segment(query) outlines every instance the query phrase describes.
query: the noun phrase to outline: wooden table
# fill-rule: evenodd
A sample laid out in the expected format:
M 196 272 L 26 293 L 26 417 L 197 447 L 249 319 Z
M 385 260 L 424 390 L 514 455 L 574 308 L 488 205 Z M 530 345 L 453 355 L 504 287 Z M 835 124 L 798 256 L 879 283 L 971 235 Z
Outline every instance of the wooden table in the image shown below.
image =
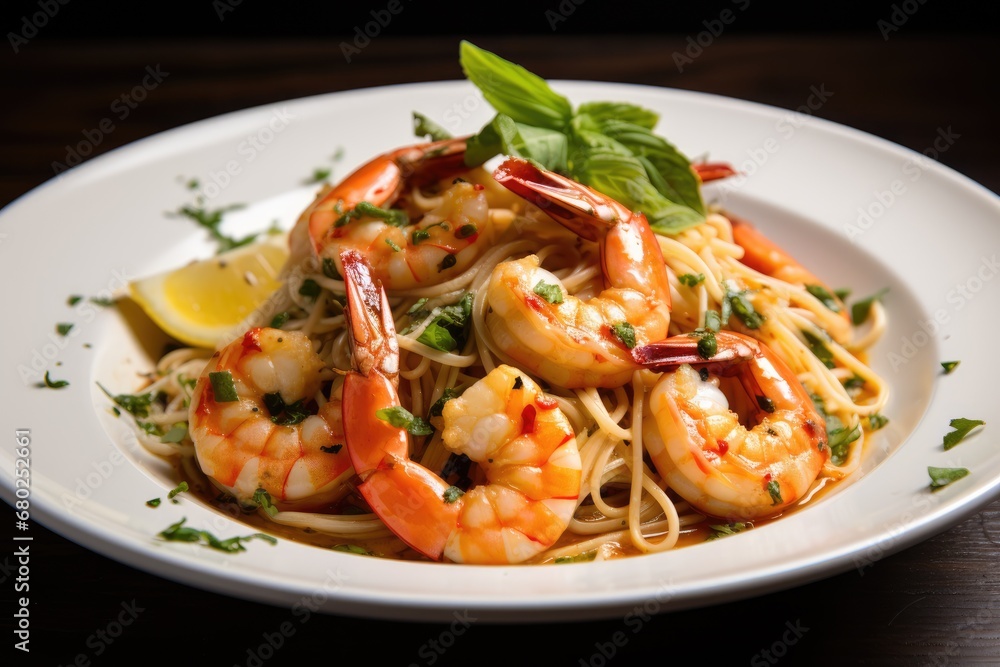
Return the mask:
M 157 654 L 198 664 L 290 664 L 293 660 L 391 664 L 630 664 L 642 655 L 672 661 L 680 650 L 690 658 L 765 665 L 786 657 L 792 663 L 957 664 L 1000 659 L 1000 501 L 937 537 L 876 562 L 872 567 L 741 602 L 654 616 L 637 627 L 620 618 L 597 622 L 500 626 L 474 623 L 461 636 L 450 635 L 446 625 L 397 623 L 328 616 L 288 626 L 290 611 L 203 592 L 132 569 L 90 552 L 35 525 L 31 576 L 32 664 L 43 654 L 47 663 L 130 664 Z M 924 38 L 894 33 L 887 42 L 874 30 L 859 35 L 778 37 L 721 36 L 679 70 L 672 55 L 687 48 L 687 35 L 543 38 L 485 38 L 472 40 L 548 77 L 641 83 L 717 93 L 787 108 L 803 105 L 815 85 L 834 93 L 816 114 L 875 134 L 919 151 L 931 146 L 940 129 L 950 128 L 961 136 L 939 159 L 995 191 L 1000 191 L 996 113 L 982 92 L 995 86 L 996 43 L 984 37 Z M 5 96 L 0 125 L 0 202 L 8 202 L 54 175 L 52 167 L 109 113 L 110 102 L 136 85 L 147 66 L 160 66 L 170 77 L 100 140 L 95 155 L 165 129 L 233 110 L 307 95 L 401 82 L 460 78 L 456 38 L 382 38 L 346 63 L 338 43 L 189 41 L 114 43 L 33 41 L 1 64 Z M 111 622 L 131 612 L 137 617 L 116 637 Z M 12 575 L 2 571 L 0 597 L 12 597 Z M 278 644 L 282 627 L 293 629 L 274 654 L 266 643 Z

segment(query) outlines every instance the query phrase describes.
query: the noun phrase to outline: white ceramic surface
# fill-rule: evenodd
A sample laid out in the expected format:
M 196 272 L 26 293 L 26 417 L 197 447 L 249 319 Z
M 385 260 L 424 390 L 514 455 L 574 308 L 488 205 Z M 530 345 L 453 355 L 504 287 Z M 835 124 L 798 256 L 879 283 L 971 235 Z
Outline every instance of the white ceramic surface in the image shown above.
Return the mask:
M 628 85 L 553 82 L 571 101 L 624 100 L 656 109 L 662 116 L 658 130 L 688 154 L 733 162 L 745 175 L 707 188 L 707 197 L 754 221 L 833 286 L 850 286 L 858 297 L 888 286 L 889 330 L 871 354 L 871 363 L 893 385 L 888 427 L 874 436 L 860 476 L 800 511 L 747 533 L 667 553 L 607 562 L 556 566 L 482 567 L 399 562 L 332 552 L 285 541 L 274 546 L 252 541 L 245 553 L 229 555 L 191 544 L 161 542 L 155 534 L 181 517 L 224 538 L 253 532 L 193 499 L 151 510 L 143 502 L 173 487 L 166 464 L 138 448 L 125 422 L 112 417 L 96 382 L 125 392 L 152 363 L 162 336 L 130 327 L 126 311 L 65 303 L 70 294 L 98 295 L 124 282 L 212 254 L 203 232 L 188 221 L 164 216 L 190 199 L 180 178 L 199 177 L 215 204 L 248 203 L 226 223 L 233 232 L 262 229 L 276 218 L 289 227 L 313 193 L 301 181 L 342 147 L 339 176 L 379 152 L 411 142 L 410 110 L 419 110 L 457 134 L 476 131 L 492 114 L 475 90 L 465 82 L 442 82 L 337 93 L 238 112 L 162 133 L 95 159 L 30 192 L 0 212 L 0 272 L 7 283 L 0 392 L 5 398 L 3 433 L 31 429 L 31 519 L 107 556 L 162 576 L 233 596 L 343 614 L 422 620 L 449 619 L 454 610 L 471 610 L 491 620 L 566 619 L 614 616 L 640 605 L 657 610 L 676 609 L 754 595 L 871 564 L 886 555 L 942 531 L 999 496 L 1000 450 L 990 444 L 992 425 L 947 453 L 940 443 L 952 417 L 991 419 L 996 397 L 990 389 L 997 365 L 982 333 L 998 329 L 1000 198 L 926 157 L 861 132 L 791 112 L 709 95 Z M 934 494 L 928 491 L 927 466 L 970 468 L 971 475 Z M 14 502 L 14 446 L 0 448 L 0 489 L 8 503 Z M 44 370 L 72 384 L 61 390 L 35 388 Z M 954 374 L 942 376 L 939 361 L 962 360 Z M 54 333 L 56 322 L 76 323 L 65 339 Z

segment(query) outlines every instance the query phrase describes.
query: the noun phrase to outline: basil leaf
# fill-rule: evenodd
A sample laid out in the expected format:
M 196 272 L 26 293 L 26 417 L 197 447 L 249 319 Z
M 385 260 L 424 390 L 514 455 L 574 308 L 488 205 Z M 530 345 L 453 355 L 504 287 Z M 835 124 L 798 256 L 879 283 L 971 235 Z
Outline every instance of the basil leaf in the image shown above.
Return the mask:
M 188 427 L 186 423 L 178 423 L 171 427 L 161 438 L 161 442 L 166 443 L 181 443 L 188 434 Z
M 617 102 L 590 102 L 579 105 L 577 109 L 577 115 L 586 114 L 598 122 L 613 120 L 624 121 L 652 131 L 659 119 L 659 115 L 653 111 L 633 104 Z
M 955 430 L 946 434 L 943 439 L 943 446 L 945 450 L 949 450 L 958 444 L 974 429 L 985 424 L 984 420 L 974 420 L 963 418 L 959 418 L 950 420 L 950 427 Z
M 965 468 L 941 468 L 928 466 L 927 470 L 931 479 L 930 488 L 932 491 L 936 491 L 970 474 L 969 470 Z
M 499 154 L 517 154 L 514 145 L 518 130 L 516 124 L 510 117 L 503 114 L 498 114 L 481 129 L 479 133 L 471 137 L 467 141 L 465 157 L 465 164 L 470 167 L 479 165 Z
M 414 134 L 418 137 L 427 137 L 433 141 L 441 141 L 451 139 L 452 135 L 440 125 L 418 112 L 412 112 L 414 128 Z
M 621 143 L 643 162 L 649 180 L 664 197 L 672 202 L 683 205 L 704 216 L 705 209 L 701 194 L 700 180 L 692 169 L 689 160 L 665 139 L 654 134 L 650 129 L 622 120 L 611 119 L 599 124 L 602 133 Z
M 507 115 L 497 114 L 479 133 L 468 140 L 465 161 L 470 166 L 481 164 L 498 154 L 511 155 L 533 160 L 552 171 L 565 172 L 567 168 L 568 140 L 565 134 L 554 130 L 517 123 Z
M 849 453 L 849 445 L 860 437 L 861 433 L 860 424 L 849 431 L 846 427 L 842 426 L 838 428 L 830 429 L 831 422 L 836 423 L 841 423 L 838 417 L 832 416 L 827 417 L 827 429 L 828 443 L 831 449 L 831 462 L 835 465 L 840 466 L 847 460 Z
M 519 66 L 463 40 L 460 45 L 460 64 L 468 79 L 480 89 L 486 99 L 498 112 L 509 116 L 515 121 L 537 127 L 560 130 L 567 126 L 572 115 L 572 107 L 566 98 L 554 92 L 544 79 Z
M 432 405 L 429 411 L 428 418 L 442 415 L 444 405 L 450 400 L 459 396 L 459 393 L 453 388 L 446 388 L 443 392 L 441 397 Z

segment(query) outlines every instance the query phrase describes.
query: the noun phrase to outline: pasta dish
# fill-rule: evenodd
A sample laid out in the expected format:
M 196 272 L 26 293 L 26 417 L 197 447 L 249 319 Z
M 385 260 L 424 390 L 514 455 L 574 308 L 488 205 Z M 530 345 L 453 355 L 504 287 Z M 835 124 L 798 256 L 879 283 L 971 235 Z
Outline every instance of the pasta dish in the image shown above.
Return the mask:
M 164 426 L 186 422 L 188 432 L 175 443 L 143 432 L 139 438 L 155 454 L 177 458 L 184 478 L 277 532 L 335 548 L 386 557 L 477 563 L 552 563 L 658 552 L 752 528 L 808 502 L 826 484 L 856 472 L 869 434 L 883 425 L 889 386 L 865 362 L 865 352 L 885 329 L 885 312 L 877 297 L 846 306 L 844 294 L 833 289 L 748 221 L 711 205 L 666 230 L 678 211 L 622 201 L 629 188 L 583 184 L 562 169 L 545 168 L 523 124 L 511 150 L 498 150 L 497 166 L 481 167 L 484 138 L 440 138 L 378 155 L 335 185 L 323 188 L 292 230 L 282 287 L 215 350 L 182 348 L 162 357 L 151 390 L 166 397 L 151 408 L 150 422 Z M 684 164 L 694 185 L 733 173 L 722 164 Z

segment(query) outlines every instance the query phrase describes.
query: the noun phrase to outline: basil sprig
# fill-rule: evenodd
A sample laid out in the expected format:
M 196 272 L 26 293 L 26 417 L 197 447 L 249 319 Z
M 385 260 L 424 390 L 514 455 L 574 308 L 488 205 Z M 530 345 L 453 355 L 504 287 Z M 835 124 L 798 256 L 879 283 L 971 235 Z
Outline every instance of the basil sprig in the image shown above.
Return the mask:
M 645 214 L 653 230 L 665 234 L 675 234 L 703 222 L 706 210 L 700 191 L 700 181 L 691 168 L 690 161 L 670 143 L 652 131 L 659 118 L 655 112 L 632 104 L 616 102 L 593 102 L 581 104 L 575 111 L 567 98 L 555 92 L 544 79 L 517 65 L 463 40 L 460 47 L 460 63 L 468 79 L 478 87 L 497 114 L 479 133 L 469 139 L 465 158 L 467 166 L 476 166 L 498 154 L 514 155 L 535 161 L 547 169 L 569 176 L 615 199 L 632 210 Z

